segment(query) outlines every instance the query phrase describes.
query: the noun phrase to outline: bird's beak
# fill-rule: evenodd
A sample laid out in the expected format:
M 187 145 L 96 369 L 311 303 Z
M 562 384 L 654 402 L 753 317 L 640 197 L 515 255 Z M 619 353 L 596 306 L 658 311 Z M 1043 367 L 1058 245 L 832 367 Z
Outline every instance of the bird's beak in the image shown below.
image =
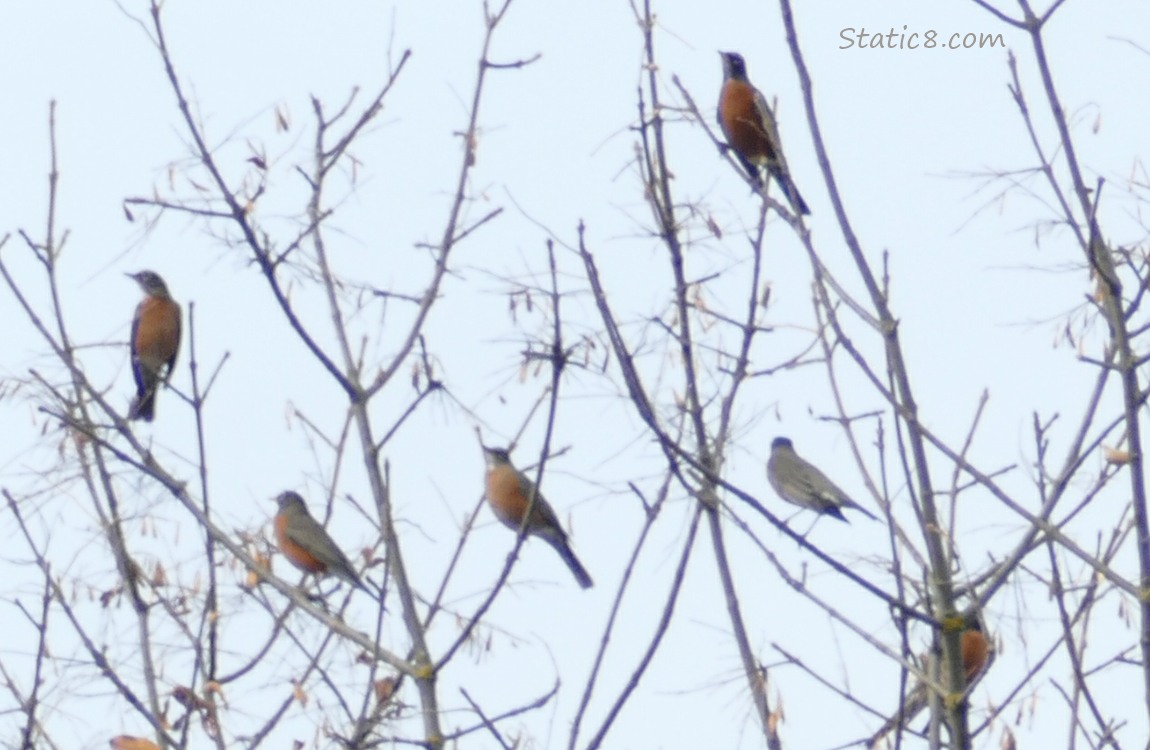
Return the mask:
M 135 273 L 131 273 L 125 272 L 124 275 L 129 278 L 131 278 L 136 281 L 136 275 Z

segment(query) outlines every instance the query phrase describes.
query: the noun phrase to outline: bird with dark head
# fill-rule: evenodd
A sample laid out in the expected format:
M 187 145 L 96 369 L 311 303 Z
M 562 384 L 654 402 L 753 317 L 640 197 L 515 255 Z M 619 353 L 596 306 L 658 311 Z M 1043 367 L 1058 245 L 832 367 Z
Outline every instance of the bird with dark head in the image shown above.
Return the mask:
M 273 523 L 277 545 L 288 561 L 301 570 L 318 576 L 327 574 L 334 575 L 365 591 L 370 593 L 347 557 L 324 528 L 311 516 L 303 499 L 297 492 L 285 491 L 275 498 L 279 508 Z
M 978 681 L 989 666 L 993 652 L 992 646 L 983 629 L 979 607 L 977 602 L 961 614 L 959 650 L 967 690 Z M 877 748 L 881 740 L 897 726 L 907 727 L 910 722 L 928 706 L 929 690 L 925 682 L 918 679 L 908 692 L 900 707 L 866 743 L 866 748 Z M 941 644 L 937 638 L 934 651 L 923 659 L 927 675 L 939 675 L 940 663 L 932 663 L 935 658 L 941 654 Z
M 569 568 L 582 588 L 591 588 L 593 581 L 572 550 L 566 533 L 562 528 L 555 512 L 530 479 L 512 465 L 508 451 L 504 449 L 483 446 L 487 468 L 485 478 L 485 494 L 492 511 L 503 524 L 516 531 L 525 526 L 527 533 L 542 539 L 554 548 Z
M 776 437 L 772 443 L 771 455 L 767 463 L 768 481 L 781 498 L 796 505 L 846 521 L 841 509 L 847 507 L 856 509 L 873 519 L 877 518 L 853 500 L 817 468 L 803 459 L 795 452 L 792 441 L 785 437 Z
M 133 320 L 130 336 L 131 363 L 137 392 L 129 408 L 128 419 L 150 421 L 154 419 L 156 391 L 171 376 L 179 349 L 181 336 L 181 310 L 179 305 L 173 300 L 163 279 L 154 271 L 145 270 L 125 275 L 136 281 L 145 293 L 145 297 L 137 306 Z
M 784 156 L 775 117 L 764 96 L 749 82 L 744 58 L 736 52 L 720 52 L 723 66 L 724 80 L 721 90 L 718 109 L 718 122 L 729 144 L 757 187 L 762 187 L 764 182 L 761 170 L 765 170 L 776 182 L 796 214 L 810 214 L 809 209 L 793 181 Z

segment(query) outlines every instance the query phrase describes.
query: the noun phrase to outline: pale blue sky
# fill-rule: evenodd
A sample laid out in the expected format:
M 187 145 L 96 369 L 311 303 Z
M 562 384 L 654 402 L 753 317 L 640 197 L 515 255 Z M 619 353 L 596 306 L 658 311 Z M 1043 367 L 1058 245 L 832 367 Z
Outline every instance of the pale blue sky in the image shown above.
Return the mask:
M 988 468 L 1020 464 L 1002 484 L 1033 503 L 1031 414 L 1064 415 L 1052 437 L 1066 440 L 1094 374 L 1059 337 L 1065 313 L 1092 291 L 1084 270 L 1045 273 L 1081 262 L 1071 236 L 1033 228 L 1050 217 L 1037 176 L 1017 173 L 1021 187 L 996 200 L 1005 185 L 978 174 L 1030 169 L 1036 159 L 1008 90 L 1007 50 L 840 50 L 843 27 L 1001 33 L 1016 54 L 1032 108 L 1042 105 L 1027 40 L 969 2 L 816 1 L 795 9 L 821 126 L 847 211 L 871 259 L 889 250 L 895 309 L 925 421 L 958 445 L 984 388 L 991 398 L 972 457 Z M 150 232 L 123 217 L 125 197 L 192 193 L 182 171 L 187 137 L 157 54 L 132 16 L 147 17 L 144 3 L 39 1 L 0 7 L 0 49 L 7 147 L 0 151 L 0 232 L 42 233 L 46 201 L 48 100 L 55 99 L 61 177 L 58 228 L 70 232 L 62 266 L 65 306 L 89 376 L 126 407 L 131 389 L 125 342 L 138 291 L 121 273 L 149 267 L 163 274 L 178 301 L 194 304 L 203 370 L 230 353 L 207 411 L 213 496 L 225 528 L 260 533 L 282 488 L 297 488 L 318 505 L 331 472 L 325 451 L 310 447 L 295 408 L 334 431 L 343 417 L 343 397 L 282 322 L 256 269 L 197 222 L 169 214 Z M 492 49 L 496 61 L 542 57 L 524 69 L 491 72 L 483 105 L 469 217 L 502 207 L 504 214 L 462 246 L 426 333 L 447 384 L 467 410 L 447 401 L 421 410 L 388 453 L 413 576 L 429 592 L 450 560 L 458 528 L 481 496 L 482 463 L 473 428 L 498 444 L 514 435 L 547 382 L 547 375 L 518 377 L 525 336 L 546 332 L 538 314 L 507 315 L 507 278 L 544 282 L 546 228 L 570 244 L 581 220 L 620 313 L 631 322 L 664 312 L 669 278 L 632 165 L 642 40 L 626 3 L 515 1 Z M 417 245 L 438 240 L 454 185 L 483 28 L 478 2 L 243 2 L 167 0 L 169 46 L 229 177 L 252 174 L 250 143 L 269 157 L 271 186 L 254 215 L 271 232 L 291 233 L 304 193 L 293 168 L 307 162 L 313 130 L 310 95 L 334 112 L 357 85 L 361 104 L 408 48 L 414 55 L 357 154 L 359 184 L 328 192 L 329 204 L 341 203 L 329 235 L 339 269 L 376 287 L 416 295 L 428 277 L 427 253 Z M 492 714 L 529 701 L 562 676 L 557 702 L 511 722 L 544 747 L 562 746 L 641 517 L 625 483 L 638 477 L 650 491 L 653 450 L 619 393 L 603 377 L 575 371 L 566 383 L 553 446 L 570 450 L 549 463 L 544 487 L 598 586 L 581 593 L 550 549 L 528 541 L 512 582 L 490 613 L 492 645 L 458 661 L 441 686 L 446 706 L 459 709 L 459 686 L 485 698 Z M 1131 184 L 1142 184 L 1150 58 L 1122 38 L 1149 48 L 1150 11 L 1144 3 L 1069 0 L 1049 28 L 1048 53 L 1084 164 L 1110 183 L 1100 217 L 1117 245 L 1145 241 Z M 761 747 L 706 540 L 700 536 L 673 627 L 655 663 L 609 737 L 611 748 Z M 824 261 L 851 292 L 860 292 L 818 168 L 776 5 L 721 0 L 658 5 L 661 89 L 668 103 L 681 103 L 670 77 L 678 75 L 712 125 L 721 74 L 717 49 L 742 51 L 752 80 L 774 99 L 791 171 L 813 211 L 809 223 Z M 887 710 L 897 704 L 895 666 L 785 586 L 733 527 L 730 539 L 752 642 L 764 664 L 776 663 L 775 642 Z M 767 487 L 763 467 L 771 436 L 782 434 L 872 508 L 840 429 L 816 417 L 834 413 L 823 371 L 806 368 L 752 381 L 740 402 L 738 444 L 727 467 L 730 479 L 784 516 L 790 512 Z M 677 121 L 669 131 L 678 197 L 705 205 L 724 232 L 721 241 L 690 226 L 694 272 L 750 268 L 743 227 L 754 225 L 758 204 L 697 125 Z M 629 596 L 588 720 L 594 728 L 649 638 L 683 539 L 691 505 L 681 494 L 668 508 L 635 574 L 647 581 Z M 1002 698 L 1055 634 L 1044 588 L 1023 576 L 987 612 L 1003 653 L 972 699 L 977 708 Z M 774 290 L 766 321 L 779 330 L 756 349 L 756 369 L 778 364 L 806 342 L 813 324 L 809 262 L 787 227 L 770 228 L 764 275 Z M 781 732 L 789 748 L 826 748 L 866 736 L 880 721 L 852 708 L 828 718 L 836 699 L 795 668 L 771 670 L 771 696 L 786 708 Z M 53 459 L 57 436 L 18 394 L 1 401 L 0 485 L 25 491 Z M 189 519 L 148 481 L 131 498 L 142 529 L 140 556 L 178 554 L 177 570 L 190 581 L 200 563 Z M 62 746 L 102 747 L 110 734 L 146 734 L 145 725 L 105 688 L 61 669 L 71 688 L 97 696 L 58 708 L 74 718 Z M 499 570 L 512 537 L 485 511 L 448 600 L 463 611 L 475 605 Z M 91 518 L 70 516 L 66 498 L 44 498 L 41 507 L 61 564 L 94 566 L 101 586 L 113 579 Z M 971 492 L 961 538 L 972 571 L 1009 549 L 1024 523 Z M 890 550 L 882 527 L 860 518 L 850 525 L 820 522 L 812 538 L 877 581 Z M 191 410 L 163 393 L 151 434 L 161 458 L 190 473 L 195 445 Z M 812 563 L 809 580 L 827 598 L 896 647 L 897 637 L 882 604 Z M 55 372 L 6 290 L 0 296 L 7 344 L 0 375 L 20 377 L 31 367 Z M 1070 674 L 1062 656 L 1038 682 L 1038 719 L 1013 728 L 1023 747 L 1044 747 L 1044 720 L 1062 713 L 1048 682 Z M 1136 745 L 1148 732 L 1137 672 L 1116 672 L 1115 687 L 1133 701 L 1124 740 Z M 348 503 L 337 503 L 331 530 L 351 550 L 373 535 Z M 287 695 L 291 665 L 252 696 L 228 695 L 255 716 Z M 365 316 L 352 324 L 378 357 L 394 351 L 399 329 Z M 856 414 L 881 407 L 880 400 L 844 362 L 845 396 Z M 334 351 L 321 295 L 297 289 L 299 309 Z M 1080 531 L 1085 544 L 1110 525 L 1126 499 L 1114 492 Z M 15 235 L 2 252 L 18 277 L 42 291 L 36 270 Z M 571 333 L 599 328 L 589 295 L 570 297 Z M 755 530 L 796 571 L 807 558 L 761 522 Z M 543 419 L 531 421 L 515 458 L 530 463 L 542 440 Z M 569 292 L 586 289 L 577 257 L 563 250 L 559 260 Z M 338 491 L 366 498 L 355 450 Z M 388 424 L 412 395 L 401 384 L 378 405 Z M 303 738 L 321 708 L 313 702 L 287 725 Z M 187 338 L 173 384 L 189 387 Z M 860 347 L 874 355 L 878 339 L 853 323 Z M 124 641 L 122 613 L 103 633 L 110 642 Z M 1087 353 L 1100 357 L 1105 329 L 1087 336 Z M 1122 647 L 1136 638 L 1114 615 L 1115 638 Z M 385 626 L 395 648 L 406 642 L 397 618 Z M 444 621 L 432 641 L 441 647 L 456 634 Z M 465 747 L 495 747 L 490 737 L 476 734 Z M 288 115 L 290 131 L 275 131 L 276 109 Z M 977 747 L 997 747 L 997 729 L 980 737 Z M 1043 123 L 1043 146 L 1053 150 L 1055 134 Z M 104 615 L 95 602 L 85 604 L 92 623 Z

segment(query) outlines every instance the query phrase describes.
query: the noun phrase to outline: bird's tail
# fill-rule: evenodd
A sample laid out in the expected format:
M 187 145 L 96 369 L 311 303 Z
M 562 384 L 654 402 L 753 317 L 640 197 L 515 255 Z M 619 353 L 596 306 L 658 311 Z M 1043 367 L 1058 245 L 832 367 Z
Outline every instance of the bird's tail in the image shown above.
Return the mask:
M 809 215 L 810 211 L 808 207 L 787 171 L 781 167 L 774 166 L 768 168 L 779 186 L 781 191 L 788 201 L 794 211 L 798 214 Z
M 386 593 L 382 587 L 378 587 L 375 583 L 368 579 L 364 579 L 357 575 L 355 580 L 352 583 L 355 587 L 365 592 L 371 596 L 378 599 L 382 602 Z
M 849 520 L 845 516 L 837 505 L 829 504 L 824 508 L 820 509 L 819 513 L 832 517 L 849 524 Z
M 158 382 L 157 381 L 138 391 L 137 395 L 133 399 L 129 407 L 128 416 L 128 420 L 143 420 L 149 422 L 153 421 L 155 410 L 155 399 Z
M 575 555 L 566 539 L 554 538 L 550 535 L 542 536 L 558 553 L 569 568 L 581 587 L 585 589 L 593 587 L 593 580 Z
M 363 579 L 349 566 L 346 570 L 336 570 L 337 575 L 350 583 L 355 587 L 371 595 L 377 596 L 381 593 L 378 589 L 374 590 L 366 585 Z

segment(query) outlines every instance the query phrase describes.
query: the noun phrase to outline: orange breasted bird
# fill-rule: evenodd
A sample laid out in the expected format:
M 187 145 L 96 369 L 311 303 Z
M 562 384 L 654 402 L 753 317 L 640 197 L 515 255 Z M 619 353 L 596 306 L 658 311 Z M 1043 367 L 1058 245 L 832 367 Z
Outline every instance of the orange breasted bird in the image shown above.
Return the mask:
M 493 513 L 506 526 L 518 532 L 524 525 L 527 533 L 539 537 L 553 547 L 568 566 L 582 588 L 586 589 L 593 585 L 593 581 L 571 549 L 567 535 L 560 525 L 557 515 L 531 480 L 513 466 L 507 450 L 483 446 L 487 468 L 485 479 L 485 494 Z M 523 524 L 533 497 L 534 501 L 530 516 Z
M 285 491 L 276 498 L 279 508 L 274 519 L 274 529 L 277 545 L 288 561 L 301 570 L 318 576 L 326 574 L 334 575 L 369 593 L 349 560 L 327 532 L 310 514 L 302 497 L 294 491 Z
M 967 689 L 978 679 L 987 667 L 991 651 L 989 641 L 983 630 L 978 611 L 972 607 L 962 614 L 964 628 L 960 637 L 960 651 L 966 685 Z M 928 691 L 925 683 L 918 680 L 907 695 L 901 710 L 885 723 L 867 742 L 867 746 L 872 748 L 897 725 L 905 725 L 912 720 L 925 708 L 928 702 Z
M 970 612 L 963 616 L 966 621 L 966 628 L 963 632 L 960 641 L 961 656 L 967 685 L 971 684 L 986 668 L 990 653 L 990 644 L 982 628 L 980 620 L 975 612 Z
M 817 468 L 798 456 L 790 439 L 785 437 L 776 437 L 772 443 L 771 454 L 767 464 L 768 479 L 777 494 L 783 499 L 796 505 L 846 521 L 841 509 L 847 507 L 858 510 L 874 520 L 878 519 L 852 499 Z
M 791 178 L 783 153 L 776 120 L 765 98 L 748 80 L 745 61 L 739 53 L 721 52 L 724 75 L 718 109 L 718 122 L 730 146 L 757 186 L 762 188 L 764 181 L 760 170 L 765 169 L 775 180 L 794 211 L 800 214 L 810 214 L 809 209 Z
M 181 335 L 181 309 L 171 296 L 162 278 L 154 272 L 146 270 L 127 275 L 136 280 L 145 293 L 145 297 L 137 306 L 133 320 L 130 337 L 131 361 L 137 392 L 129 408 L 128 419 L 141 419 L 151 422 L 154 418 L 156 393 L 159 387 L 172 373 L 179 348 Z

